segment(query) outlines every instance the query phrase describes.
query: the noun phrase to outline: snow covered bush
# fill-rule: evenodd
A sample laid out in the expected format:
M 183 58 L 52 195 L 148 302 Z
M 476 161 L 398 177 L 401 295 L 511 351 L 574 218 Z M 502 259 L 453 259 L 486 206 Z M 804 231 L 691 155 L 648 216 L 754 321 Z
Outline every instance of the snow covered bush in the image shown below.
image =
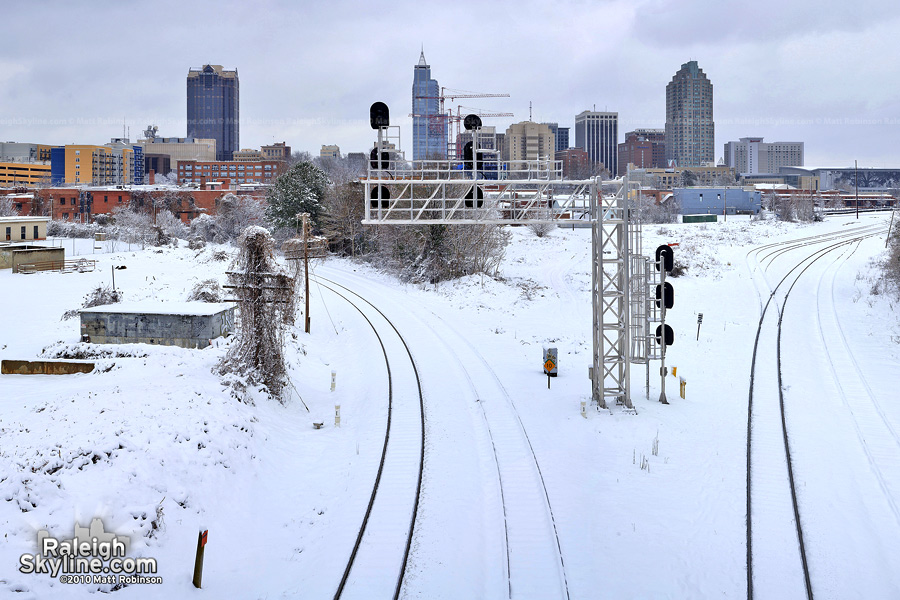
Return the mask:
M 265 225 L 265 211 L 259 200 L 251 196 L 239 195 L 230 193 L 219 199 L 216 211 L 215 224 L 215 234 L 211 239 L 217 243 L 226 243 L 236 240 L 246 228 L 252 225 Z
M 530 230 L 536 237 L 541 238 L 550 234 L 556 226 L 553 222 L 538 222 L 529 224 L 528 226 Z M 528 218 L 537 219 L 544 219 L 548 220 L 551 218 L 551 214 L 550 210 L 546 208 L 533 210 Z
M 192 289 L 187 299 L 189 301 L 197 301 L 211 303 L 218 303 L 222 301 L 223 295 L 222 289 L 218 281 L 214 279 L 206 279 L 196 284 Z
M 167 237 L 171 239 L 186 239 L 189 235 L 189 229 L 176 215 L 166 209 L 156 214 L 156 224 Z
M 396 274 L 405 281 L 435 283 L 478 273 L 482 273 L 492 277 L 497 275 L 510 235 L 505 227 L 494 225 L 428 225 L 424 226 L 380 226 L 375 229 L 372 242 L 375 249 L 365 256 L 366 260 Z
M 99 285 L 85 296 L 83 303 L 81 308 L 89 308 L 121 302 L 123 293 L 108 286 Z M 75 317 L 79 315 L 80 309 L 75 309 L 64 312 L 61 320 L 66 320 Z
M 216 224 L 216 220 L 208 214 L 201 214 L 190 222 L 190 235 L 192 239 L 199 239 L 208 242 L 213 241 L 217 233 Z
M 886 287 L 891 290 L 898 299 L 900 299 L 900 219 L 895 216 L 888 244 L 888 251 L 883 270 Z

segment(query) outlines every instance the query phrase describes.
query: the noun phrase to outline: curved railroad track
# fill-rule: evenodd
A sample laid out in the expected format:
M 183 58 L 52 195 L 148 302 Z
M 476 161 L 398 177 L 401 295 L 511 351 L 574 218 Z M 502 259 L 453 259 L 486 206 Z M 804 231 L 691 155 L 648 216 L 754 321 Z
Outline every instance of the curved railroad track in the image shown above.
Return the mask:
M 425 418 L 424 397 L 416 363 L 405 340 L 391 321 L 376 307 L 363 298 L 359 297 L 368 306 L 366 311 L 338 289 L 320 282 L 321 287 L 330 291 L 354 307 L 367 322 L 377 337 L 384 359 L 388 377 L 388 410 L 383 448 L 375 481 L 365 513 L 341 579 L 334 595 L 335 600 L 348 597 L 387 597 L 386 591 L 390 591 L 396 600 L 402 591 L 415 527 L 421 493 L 425 450 Z M 407 394 L 395 394 L 394 375 L 384 339 L 371 318 L 382 319 L 390 327 L 397 339 L 391 341 L 396 345 L 399 341 L 408 357 L 417 390 L 417 402 Z M 396 574 L 385 573 L 383 566 L 398 552 Z M 408 525 L 403 524 L 404 512 L 396 508 L 404 503 L 409 507 Z M 409 480 L 415 474 L 414 482 Z
M 507 593 L 509 598 L 570 598 L 569 588 L 557 526 L 546 484 L 531 441 L 512 398 L 488 362 L 469 341 L 432 312 L 424 319 L 411 310 L 410 316 L 426 329 L 430 330 L 445 348 L 465 380 L 472 400 L 478 404 L 491 442 L 493 464 L 499 481 L 504 528 Z M 361 298 L 358 293 L 334 281 L 318 275 L 317 279 L 327 282 Z M 486 393 L 475 384 L 476 378 L 481 382 L 489 380 L 493 389 Z M 473 377 L 473 370 L 481 370 L 480 377 Z M 440 324 L 441 332 L 434 325 L 435 321 Z
M 802 586 L 808 599 L 812 600 L 813 592 L 796 489 L 794 461 L 791 456 L 790 439 L 784 402 L 781 348 L 784 309 L 796 283 L 813 264 L 831 253 L 884 231 L 884 226 L 866 226 L 833 233 L 806 237 L 788 242 L 768 244 L 748 251 L 746 259 L 752 275 L 757 270 L 748 263 L 754 254 L 768 297 L 764 304 L 762 290 L 757 286 L 761 307 L 760 317 L 753 350 L 750 378 L 746 446 L 746 505 L 747 595 L 750 600 L 754 595 L 754 539 L 765 547 L 765 554 L 755 558 L 770 562 L 765 570 L 770 578 L 779 567 L 784 569 L 785 577 L 802 578 Z M 764 274 L 775 260 L 791 251 L 824 243 L 828 245 L 810 251 L 788 271 L 773 288 Z M 785 524 L 793 521 L 797 556 L 790 558 L 777 553 L 790 545 L 785 533 Z M 775 346 L 775 362 L 764 366 L 759 354 L 762 338 Z M 785 474 L 790 492 L 790 502 L 776 498 L 778 487 L 783 491 Z M 764 509 L 754 516 L 754 484 L 760 489 L 758 501 Z M 764 402 L 766 392 L 770 398 L 776 396 L 770 388 L 773 381 L 777 382 L 777 405 L 771 401 Z M 766 377 L 758 378 L 757 368 L 769 368 Z M 776 443 L 784 446 L 781 454 L 770 447 Z M 800 569 L 787 564 L 799 559 Z M 773 305 L 776 309 L 777 318 L 768 311 Z M 755 519 L 763 522 L 754 532 Z M 780 289 L 784 293 L 779 302 L 777 295 Z M 781 587 L 786 583 L 777 578 Z M 754 403 L 755 396 L 763 396 Z

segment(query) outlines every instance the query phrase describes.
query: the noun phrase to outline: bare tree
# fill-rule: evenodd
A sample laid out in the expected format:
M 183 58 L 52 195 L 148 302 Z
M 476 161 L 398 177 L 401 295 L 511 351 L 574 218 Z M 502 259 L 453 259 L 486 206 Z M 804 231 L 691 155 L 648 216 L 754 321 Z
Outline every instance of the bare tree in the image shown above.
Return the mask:
M 364 186 L 357 181 L 329 186 L 324 201 L 325 207 L 321 220 L 322 233 L 328 238 L 331 250 L 345 256 L 356 256 L 364 242 L 366 235 L 366 231 L 361 222 L 364 215 Z
M 143 246 L 152 241 L 153 235 L 153 224 L 151 215 L 141 210 L 130 207 L 116 207 L 113 212 L 116 228 L 116 234 L 121 240 L 131 244 L 136 244 L 140 243 Z
M 216 232 L 214 240 L 218 243 L 223 243 L 234 240 L 239 237 L 246 228 L 252 225 L 263 225 L 265 221 L 265 210 L 260 201 L 254 197 L 229 193 L 220 199 L 216 211 L 215 224 Z
M 18 211 L 14 202 L 10 197 L 5 195 L 5 196 L 0 197 L 0 217 L 18 216 Z

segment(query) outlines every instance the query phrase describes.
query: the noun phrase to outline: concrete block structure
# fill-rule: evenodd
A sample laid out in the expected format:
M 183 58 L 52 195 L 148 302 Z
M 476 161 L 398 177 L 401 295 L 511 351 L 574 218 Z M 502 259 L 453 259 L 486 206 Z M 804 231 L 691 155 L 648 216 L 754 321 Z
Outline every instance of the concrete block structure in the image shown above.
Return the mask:
M 157 345 L 177 346 L 185 348 L 204 348 L 211 345 L 211 340 L 234 332 L 234 306 L 230 304 L 193 302 L 165 303 L 147 301 L 99 306 L 80 310 L 82 336 L 88 336 L 90 343 L 110 344 L 141 343 Z
M 4 244 L 0 246 L 0 269 L 5 269 L 10 268 L 14 273 L 18 272 L 19 266 L 22 265 L 51 261 L 65 261 L 65 250 L 61 247 L 51 247 L 27 244 Z

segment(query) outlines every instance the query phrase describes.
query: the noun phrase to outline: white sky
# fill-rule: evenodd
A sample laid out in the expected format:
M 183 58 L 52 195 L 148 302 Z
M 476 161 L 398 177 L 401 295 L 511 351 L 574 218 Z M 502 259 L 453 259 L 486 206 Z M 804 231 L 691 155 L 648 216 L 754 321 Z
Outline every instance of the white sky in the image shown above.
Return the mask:
M 762 0 L 751 3 L 650 0 L 554 2 L 504 1 L 481 5 L 471 2 L 312 3 L 265 0 L 250 2 L 93 2 L 90 9 L 68 2 L 17 3 L 5 6 L 0 45 L 0 140 L 45 143 L 104 143 L 122 135 L 123 121 L 135 140 L 148 123 L 157 124 L 163 136 L 185 136 L 187 69 L 209 63 L 239 70 L 241 89 L 241 148 L 284 140 L 295 149 L 317 153 L 322 144 L 337 143 L 343 152 L 366 150 L 374 139 L 368 124 L 368 106 L 378 99 L 388 104 L 403 136 L 403 149 L 410 150 L 412 70 L 423 44 L 433 75 L 443 87 L 481 92 L 507 92 L 511 98 L 465 100 L 464 105 L 516 114 L 514 118 L 484 119 L 502 131 L 511 123 L 527 119 L 530 100 L 536 121 L 553 121 L 572 127 L 576 113 L 593 108 L 619 112 L 620 136 L 636 127 L 663 127 L 665 116 L 665 86 L 684 61 L 696 60 L 713 83 L 717 159 L 725 142 L 747 136 L 764 136 L 767 141 L 805 141 L 807 166 L 887 166 L 900 167 L 900 51 L 895 43 L 900 24 L 900 8 L 891 0 L 862 0 L 852 3 Z

